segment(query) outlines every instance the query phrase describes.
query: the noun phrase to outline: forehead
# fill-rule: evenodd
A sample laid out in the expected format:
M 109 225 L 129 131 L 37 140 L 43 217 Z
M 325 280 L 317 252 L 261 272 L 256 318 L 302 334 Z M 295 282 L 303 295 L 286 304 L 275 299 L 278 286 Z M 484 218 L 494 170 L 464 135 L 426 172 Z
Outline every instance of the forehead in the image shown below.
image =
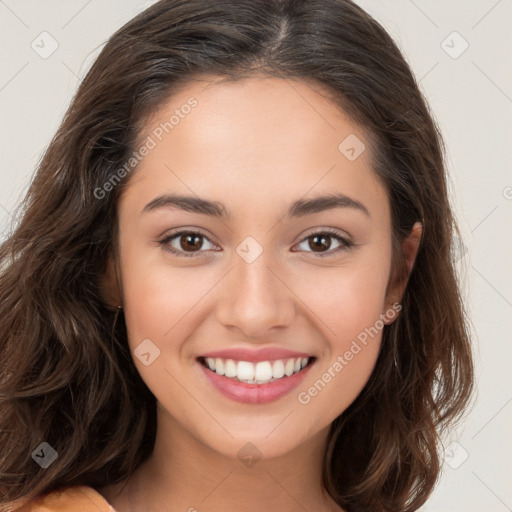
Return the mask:
M 135 187 L 138 194 L 149 201 L 156 192 L 179 192 L 217 199 L 224 198 L 229 190 L 231 203 L 239 202 L 241 206 L 254 202 L 282 201 L 285 195 L 295 198 L 322 192 L 335 191 L 362 198 L 374 203 L 387 199 L 382 184 L 371 168 L 370 143 L 366 133 L 342 109 L 326 96 L 326 91 L 317 84 L 300 80 L 269 78 L 250 78 L 235 82 L 195 81 L 188 83 L 162 105 L 146 122 L 139 135 L 141 144 L 151 139 L 153 147 L 141 161 L 136 171 L 136 178 L 126 192 Z
M 217 79 L 199 79 L 180 86 L 179 91 L 161 105 L 146 123 L 140 136 L 144 136 L 161 127 L 160 133 L 156 134 L 158 140 L 182 137 L 190 140 L 191 136 L 198 142 L 211 145 L 216 144 L 218 149 L 238 143 L 243 144 L 245 151 L 259 151 L 274 159 L 279 154 L 285 154 L 289 157 L 293 154 L 301 155 L 301 147 L 308 151 L 312 143 L 321 151 L 331 152 L 338 149 L 336 143 L 341 136 L 356 134 L 362 139 L 366 138 L 365 133 L 344 111 L 327 96 L 327 90 L 319 84 L 311 81 L 262 77 L 254 77 L 233 82 Z M 193 100 L 194 106 L 189 106 Z

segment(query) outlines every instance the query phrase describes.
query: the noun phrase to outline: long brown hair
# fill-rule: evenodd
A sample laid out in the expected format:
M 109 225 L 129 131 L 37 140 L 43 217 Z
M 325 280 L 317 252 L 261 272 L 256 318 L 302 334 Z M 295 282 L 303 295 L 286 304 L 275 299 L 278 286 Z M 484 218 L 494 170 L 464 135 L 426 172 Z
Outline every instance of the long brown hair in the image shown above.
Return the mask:
M 47 149 L 18 213 L 19 221 L 0 249 L 0 512 L 11 510 L 42 494 L 69 485 L 105 485 L 126 479 L 152 452 L 156 427 L 156 399 L 142 380 L 131 358 L 122 311 L 118 322 L 101 292 L 100 282 L 116 243 L 117 201 L 129 177 L 101 194 L 137 148 L 137 137 L 146 118 L 195 76 L 214 76 L 233 81 L 257 75 L 308 80 L 331 92 L 333 100 L 364 128 L 372 142 L 373 168 L 387 186 L 392 212 L 393 242 L 396 249 L 417 220 L 424 225 L 421 246 L 403 297 L 401 313 L 395 322 L 384 328 L 381 350 L 374 372 L 358 398 L 332 423 L 323 465 L 323 482 L 330 496 L 349 512 L 368 511 L 410 512 L 418 509 L 431 493 L 441 470 L 439 433 L 459 419 L 467 407 L 474 381 L 467 321 L 450 249 L 457 227 L 448 201 L 443 140 L 410 68 L 396 45 L 380 24 L 349 0 L 161 0 L 130 21 L 111 37 L 79 87 L 61 125 Z M 35 462 L 32 453 L 44 441 L 59 455 L 45 470 Z

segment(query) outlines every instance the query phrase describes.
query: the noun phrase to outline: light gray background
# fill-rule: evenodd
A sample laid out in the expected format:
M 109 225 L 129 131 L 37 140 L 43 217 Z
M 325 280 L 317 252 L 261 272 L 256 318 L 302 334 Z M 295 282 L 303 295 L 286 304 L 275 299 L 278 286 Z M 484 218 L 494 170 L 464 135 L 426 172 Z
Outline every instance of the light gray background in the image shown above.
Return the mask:
M 399 44 L 419 81 L 447 142 L 452 197 L 467 250 L 458 261 L 473 328 L 479 392 L 474 407 L 467 419 L 445 443 L 448 448 L 443 473 L 438 487 L 422 512 L 512 512 L 512 386 L 511 365 L 512 345 L 510 337 L 512 300 L 511 234 L 512 184 L 511 168 L 512 118 L 512 46 L 510 35 L 512 0 L 357 0 L 360 5 L 383 24 Z M 0 229 L 4 236 L 8 233 L 14 207 L 21 198 L 43 152 L 57 128 L 81 79 L 106 40 L 114 31 L 154 1 L 120 0 L 0 0 L 0 107 L 1 111 L 0 134 L 1 148 Z M 51 48 L 51 39 L 39 35 L 46 30 L 59 46 L 48 58 L 43 58 L 30 46 L 38 44 L 41 51 Z

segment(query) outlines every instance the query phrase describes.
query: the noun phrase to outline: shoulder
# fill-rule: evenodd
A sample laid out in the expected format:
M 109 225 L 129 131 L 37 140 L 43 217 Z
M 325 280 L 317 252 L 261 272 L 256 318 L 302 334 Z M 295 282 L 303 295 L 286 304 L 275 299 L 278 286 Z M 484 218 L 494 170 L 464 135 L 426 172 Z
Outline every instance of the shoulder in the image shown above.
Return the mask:
M 61 488 L 40 496 L 27 504 L 23 507 L 15 510 L 14 512 L 116 512 L 99 492 L 90 486 L 80 485 Z

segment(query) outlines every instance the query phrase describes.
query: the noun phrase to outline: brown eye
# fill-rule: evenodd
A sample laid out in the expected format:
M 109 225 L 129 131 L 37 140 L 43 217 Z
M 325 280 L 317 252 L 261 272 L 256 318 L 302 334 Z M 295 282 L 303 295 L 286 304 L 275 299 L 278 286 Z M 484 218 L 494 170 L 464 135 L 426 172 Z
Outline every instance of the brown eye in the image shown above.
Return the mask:
M 321 251 L 323 249 L 329 249 L 331 245 L 331 235 L 327 235 L 321 234 L 323 235 L 315 235 L 307 238 L 310 240 L 309 248 L 310 246 L 313 250 L 315 252 Z
M 200 249 L 202 245 L 202 235 L 192 234 L 185 234 L 180 236 L 179 241 L 180 248 L 183 248 L 184 250 L 195 249 Z
M 168 236 L 159 242 L 163 249 L 178 256 L 189 257 L 194 257 L 199 256 L 206 251 L 201 249 L 206 241 L 213 246 L 212 242 L 204 235 L 198 232 L 186 231 L 182 231 Z
M 341 251 L 346 250 L 353 246 L 355 244 L 336 231 L 333 232 L 329 231 L 321 231 L 310 235 L 301 241 L 299 245 L 303 245 L 303 250 L 314 253 L 318 256 L 321 257 L 333 255 Z M 333 245 L 333 239 L 335 245 L 334 249 L 330 250 Z

